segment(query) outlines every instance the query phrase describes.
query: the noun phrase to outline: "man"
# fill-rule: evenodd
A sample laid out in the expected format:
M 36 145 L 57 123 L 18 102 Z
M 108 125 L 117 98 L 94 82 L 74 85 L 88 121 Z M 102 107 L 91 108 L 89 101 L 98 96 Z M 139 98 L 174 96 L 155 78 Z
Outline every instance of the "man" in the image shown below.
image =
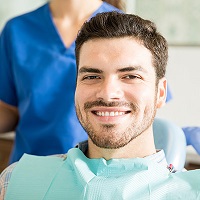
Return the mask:
M 200 187 L 197 183 L 200 172 L 196 171 L 173 173 L 171 166 L 167 168 L 163 151 L 156 150 L 154 145 L 152 125 L 157 109 L 165 103 L 167 82 L 165 76 L 168 55 L 167 42 L 157 31 L 153 23 L 134 15 L 122 14 L 115 12 L 99 14 L 84 24 L 76 40 L 77 78 L 77 84 L 75 98 L 77 116 L 89 137 L 88 142 L 79 144 L 78 148 L 73 148 L 65 155 L 41 157 L 24 155 L 18 163 L 11 166 L 2 173 L 1 179 L 1 199 L 13 199 L 18 200 L 29 199 L 77 199 L 101 199 L 121 199 L 200 199 Z

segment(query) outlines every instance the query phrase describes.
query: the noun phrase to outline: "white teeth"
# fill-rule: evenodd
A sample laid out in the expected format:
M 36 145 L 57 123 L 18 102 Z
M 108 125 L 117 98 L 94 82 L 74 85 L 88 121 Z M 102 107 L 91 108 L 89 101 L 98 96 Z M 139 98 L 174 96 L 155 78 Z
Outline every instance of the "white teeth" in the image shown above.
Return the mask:
M 97 112 L 95 113 L 99 116 L 118 116 L 126 114 L 124 113 L 126 112 L 121 112 L 115 111 L 117 112 L 111 111 L 112 112 L 105 111 L 107 112 Z
M 115 116 L 115 113 L 114 112 L 110 112 L 110 116 Z
M 109 116 L 109 112 L 105 112 L 105 116 Z

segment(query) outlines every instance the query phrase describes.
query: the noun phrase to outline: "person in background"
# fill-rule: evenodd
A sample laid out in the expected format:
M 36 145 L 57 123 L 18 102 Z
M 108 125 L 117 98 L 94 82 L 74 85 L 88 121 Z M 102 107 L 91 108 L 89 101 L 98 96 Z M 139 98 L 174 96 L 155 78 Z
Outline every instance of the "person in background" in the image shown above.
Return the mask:
M 3 30 L 0 37 L 0 133 L 3 133 L 15 130 L 16 134 L 14 145 L 10 160 L 10 163 L 17 161 L 25 153 L 37 155 L 47 155 L 60 153 L 64 153 L 79 142 L 87 139 L 87 135 L 79 123 L 76 116 L 74 105 L 74 97 L 76 74 L 76 64 L 74 52 L 75 40 L 77 33 L 84 21 L 89 19 L 99 13 L 122 9 L 122 1 L 108 0 L 104 1 L 98 0 L 52 0 L 41 7 L 33 11 L 14 18 L 8 21 Z
M 25 154 L 20 161 L 11 165 L 0 176 L 0 198 L 7 200 L 20 200 L 57 199 L 61 200 L 68 199 L 87 199 L 106 200 L 115 199 L 122 200 L 143 199 L 164 200 L 168 199 L 173 200 L 195 200 L 200 199 L 200 170 L 193 171 L 175 172 L 172 165 L 167 166 L 163 150 L 156 150 L 154 143 L 152 124 L 156 114 L 157 109 L 162 107 L 165 103 L 166 98 L 167 82 L 165 75 L 168 56 L 168 47 L 165 38 L 157 31 L 155 24 L 138 16 L 114 12 L 100 13 L 84 24 L 76 40 L 77 80 L 75 96 L 76 113 L 80 122 L 88 135 L 88 141 L 79 144 L 78 148 L 71 148 L 66 155 L 37 157 Z

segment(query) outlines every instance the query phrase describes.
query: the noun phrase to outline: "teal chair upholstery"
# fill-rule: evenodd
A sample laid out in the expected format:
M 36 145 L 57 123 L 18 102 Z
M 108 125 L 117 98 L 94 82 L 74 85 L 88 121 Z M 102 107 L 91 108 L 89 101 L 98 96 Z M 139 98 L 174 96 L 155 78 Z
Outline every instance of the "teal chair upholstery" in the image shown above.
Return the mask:
M 163 149 L 165 153 L 166 157 L 167 163 L 173 165 L 175 169 L 180 171 L 184 169 L 185 162 L 186 158 L 186 139 L 184 133 L 181 128 L 172 122 L 164 119 L 159 118 L 155 118 L 153 125 L 154 139 L 156 149 Z

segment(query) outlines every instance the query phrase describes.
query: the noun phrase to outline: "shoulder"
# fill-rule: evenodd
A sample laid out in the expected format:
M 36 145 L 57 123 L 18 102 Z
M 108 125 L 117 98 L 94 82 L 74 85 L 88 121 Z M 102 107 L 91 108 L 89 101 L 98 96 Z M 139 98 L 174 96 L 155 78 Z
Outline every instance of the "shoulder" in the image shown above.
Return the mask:
M 4 199 L 5 194 L 9 184 L 12 174 L 14 170 L 17 166 L 19 162 L 16 162 L 12 164 L 5 169 L 0 175 L 0 199 Z M 29 157 L 29 159 L 39 158 L 43 159 L 44 157 L 47 158 L 61 158 L 62 160 L 66 159 L 67 155 L 65 154 L 60 154 L 48 156 L 37 156 L 27 155 L 26 153 L 26 157 Z M 34 160 L 37 161 L 38 161 L 38 159 Z
M 13 171 L 17 164 L 17 162 L 12 164 L 4 170 L 0 175 L 0 199 L 4 199 L 4 196 L 6 192 L 11 176 Z
M 115 11 L 122 12 L 122 11 L 110 4 L 106 2 L 103 2 L 102 6 L 100 8 L 99 12 L 106 12 Z

